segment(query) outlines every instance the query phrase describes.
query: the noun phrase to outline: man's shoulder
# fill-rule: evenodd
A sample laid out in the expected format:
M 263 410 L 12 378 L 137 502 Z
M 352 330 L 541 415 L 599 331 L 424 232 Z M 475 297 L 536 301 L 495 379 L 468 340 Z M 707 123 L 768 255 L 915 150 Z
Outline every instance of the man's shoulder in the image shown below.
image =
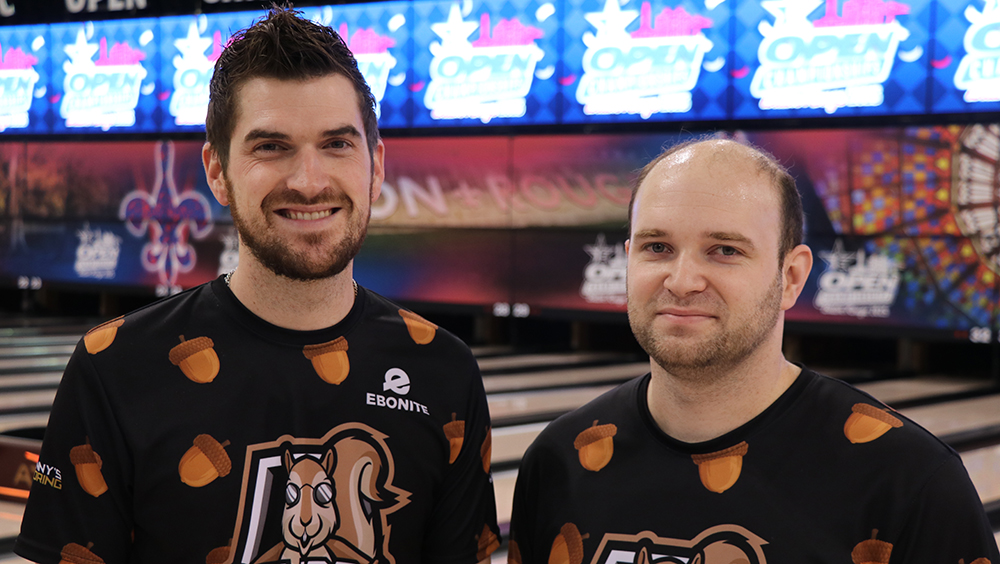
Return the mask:
M 565 444 L 568 436 L 570 445 L 583 433 L 589 429 L 595 429 L 588 434 L 597 434 L 615 431 L 624 419 L 632 420 L 640 409 L 638 394 L 645 384 L 648 374 L 630 380 L 614 387 L 580 407 L 560 416 L 547 425 L 539 434 L 535 443 L 541 448 L 548 444 Z
M 367 323 L 383 324 L 393 327 L 398 335 L 408 335 L 409 339 L 403 339 L 404 342 L 411 342 L 417 345 L 432 346 L 440 353 L 439 347 L 443 347 L 456 355 L 472 359 L 472 354 L 468 345 L 448 330 L 403 306 L 369 289 L 364 289 L 366 298 L 365 317 Z M 385 329 L 379 329 L 380 334 Z
M 904 413 L 897 410 L 848 382 L 806 369 L 802 373 L 811 380 L 807 395 L 808 409 L 814 414 L 829 414 L 836 426 L 837 435 L 841 433 L 850 445 L 878 444 L 884 450 L 909 453 L 918 456 L 957 456 L 954 450 L 943 441 Z

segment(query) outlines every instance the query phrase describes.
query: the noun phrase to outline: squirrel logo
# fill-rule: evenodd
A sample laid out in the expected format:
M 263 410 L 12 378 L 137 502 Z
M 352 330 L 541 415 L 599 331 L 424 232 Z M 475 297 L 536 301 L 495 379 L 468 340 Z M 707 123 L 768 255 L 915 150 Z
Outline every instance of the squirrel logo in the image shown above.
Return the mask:
M 389 549 L 389 514 L 409 503 L 410 493 L 393 486 L 394 468 L 392 456 L 384 441 L 388 437 L 362 424 L 346 424 L 333 429 L 322 439 L 296 439 L 286 436 L 274 442 L 250 447 L 244 472 L 244 491 L 236 532 L 237 544 L 233 553 L 233 562 L 252 562 L 256 564 L 283 562 L 294 564 L 317 561 L 338 561 L 396 563 Z

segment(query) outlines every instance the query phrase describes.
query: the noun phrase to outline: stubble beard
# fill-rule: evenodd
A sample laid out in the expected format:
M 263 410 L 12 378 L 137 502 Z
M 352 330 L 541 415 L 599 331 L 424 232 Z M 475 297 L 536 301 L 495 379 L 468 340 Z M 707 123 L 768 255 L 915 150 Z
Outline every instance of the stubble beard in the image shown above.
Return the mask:
M 354 204 L 350 199 L 336 196 L 331 192 L 325 191 L 310 199 L 292 190 L 277 190 L 267 195 L 261 203 L 260 218 L 246 218 L 237 205 L 233 185 L 225 175 L 224 180 L 230 204 L 230 212 L 241 243 L 263 266 L 277 275 L 297 281 L 311 281 L 329 278 L 343 272 L 360 250 L 366 237 L 370 213 L 356 213 Z M 312 260 L 309 250 L 324 244 L 332 233 L 312 233 L 298 236 L 299 250 L 276 235 L 270 220 L 271 211 L 279 202 L 283 205 L 293 204 L 306 205 L 321 203 L 336 203 L 339 208 L 338 214 L 347 214 L 347 226 L 342 238 L 330 247 L 324 260 Z
M 726 370 L 738 365 L 752 355 L 770 336 L 779 319 L 781 311 L 782 287 L 782 277 L 780 269 L 774 282 L 752 310 L 752 314 L 745 322 L 728 330 L 720 330 L 703 341 L 678 345 L 671 344 L 674 339 L 670 337 L 665 339 L 657 335 L 652 322 L 652 317 L 643 313 L 643 304 L 635 304 L 630 298 L 628 302 L 628 315 L 631 327 L 637 341 L 654 362 L 670 374 L 682 377 L 697 378 L 708 370 Z M 691 305 L 690 300 L 675 300 L 672 305 Z

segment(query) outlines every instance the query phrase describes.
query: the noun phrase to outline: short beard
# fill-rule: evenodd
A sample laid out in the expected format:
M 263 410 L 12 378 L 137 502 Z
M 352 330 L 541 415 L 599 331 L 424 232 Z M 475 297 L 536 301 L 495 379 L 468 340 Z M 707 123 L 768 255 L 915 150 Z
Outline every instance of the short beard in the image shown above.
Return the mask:
M 230 205 L 230 212 L 239 236 L 239 240 L 262 265 L 277 275 L 297 281 L 311 281 L 329 278 L 343 272 L 360 250 L 366 237 L 370 213 L 355 216 L 354 203 L 345 198 L 339 198 L 326 191 L 309 200 L 297 192 L 285 189 L 269 193 L 261 203 L 261 213 L 265 223 L 245 218 L 237 206 L 233 186 L 229 179 L 223 176 Z M 330 249 L 327 262 L 313 264 L 306 252 L 295 252 L 287 242 L 275 236 L 270 230 L 268 210 L 273 209 L 269 203 L 279 200 L 283 204 L 293 204 L 308 205 L 317 203 L 336 202 L 342 206 L 338 213 L 348 214 L 348 226 L 343 238 Z M 321 245 L 329 233 L 305 235 L 301 240 L 310 247 Z
M 629 303 L 629 321 L 636 340 L 654 362 L 670 374 L 677 375 L 692 375 L 710 368 L 725 370 L 737 366 L 751 356 L 770 336 L 781 315 L 782 275 L 780 268 L 777 277 L 768 291 L 756 305 L 750 318 L 742 325 L 712 336 L 706 341 L 694 344 L 690 347 L 674 347 L 657 338 L 652 326 L 652 320 L 640 320 L 637 312 Z

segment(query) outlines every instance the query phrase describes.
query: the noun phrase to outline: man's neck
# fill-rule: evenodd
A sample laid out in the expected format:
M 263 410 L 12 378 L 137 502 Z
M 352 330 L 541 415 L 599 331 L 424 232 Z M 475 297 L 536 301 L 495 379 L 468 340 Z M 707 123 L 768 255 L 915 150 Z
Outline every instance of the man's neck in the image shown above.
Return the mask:
M 301 331 L 323 329 L 334 325 L 346 317 L 353 305 L 355 296 L 352 263 L 340 273 L 330 278 L 311 281 L 297 281 L 275 274 L 251 258 L 241 256 L 240 264 L 230 279 L 230 288 L 238 300 L 253 313 L 262 319 L 276 326 Z
M 706 370 L 696 374 L 687 374 L 682 377 L 669 373 L 651 360 L 652 377 L 647 392 L 647 402 L 654 421 L 668 435 L 677 440 L 688 443 L 704 442 L 721 436 L 745 424 L 765 410 L 792 385 L 802 369 L 786 361 L 778 348 L 776 353 L 767 354 L 760 358 L 752 358 L 736 367 L 723 370 Z

